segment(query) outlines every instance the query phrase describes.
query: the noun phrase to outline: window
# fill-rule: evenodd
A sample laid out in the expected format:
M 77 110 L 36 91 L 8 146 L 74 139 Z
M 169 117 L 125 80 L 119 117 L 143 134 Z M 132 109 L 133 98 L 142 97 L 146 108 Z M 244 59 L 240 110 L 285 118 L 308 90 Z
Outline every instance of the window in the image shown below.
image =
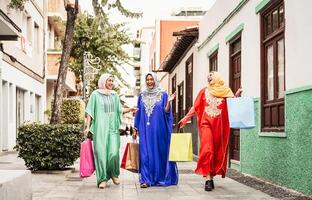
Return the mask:
M 232 91 L 236 92 L 241 86 L 241 40 L 241 34 L 239 34 L 230 41 L 229 57 L 230 59 L 230 70 L 229 68 L 230 76 L 230 86 L 232 90 Z
M 178 86 L 178 120 L 180 121 L 184 116 L 183 104 L 184 96 L 184 86 L 183 88 L 184 82 L 182 81 Z
M 39 54 L 40 50 L 40 38 L 41 40 L 39 32 L 39 27 L 35 22 L 34 24 L 34 40 L 33 38 L 34 43 L 34 47 L 35 51 Z
M 262 131 L 284 131 L 284 106 L 285 84 L 285 41 L 284 32 L 285 28 L 284 17 L 284 4 L 282 0 L 272 2 L 261 14 L 261 32 L 262 48 L 261 53 L 262 55 L 261 66 L 261 117 L 262 115 L 261 124 Z
M 215 52 L 211 55 L 209 57 L 209 69 L 210 73 L 212 71 L 218 71 L 218 59 L 217 61 L 218 57 L 217 58 L 218 54 L 218 51 Z
M 176 74 L 172 77 L 171 82 L 171 91 L 173 95 L 174 91 L 175 93 L 177 89 L 176 80 Z M 174 119 L 174 125 L 177 123 L 176 118 L 176 97 L 172 102 L 172 111 Z
M 32 38 L 33 40 L 32 35 L 32 29 L 33 25 L 32 20 L 30 16 L 28 16 L 27 19 L 27 30 L 26 35 L 27 33 L 26 37 L 28 41 L 30 44 L 31 46 L 33 41 Z
M 39 121 L 40 119 L 40 110 L 41 108 L 40 107 L 41 97 L 37 95 L 35 95 L 35 121 Z
M 193 97 L 192 99 L 193 93 L 192 95 L 193 91 L 193 55 L 191 55 L 187 60 L 185 64 L 185 72 L 186 76 L 185 80 L 186 82 L 185 87 L 186 89 L 185 93 L 186 93 L 185 107 L 185 111 L 188 112 L 192 106 Z
M 49 49 L 52 49 L 54 46 L 52 41 L 53 41 L 52 37 L 53 39 L 52 27 L 50 23 L 48 23 L 48 38 L 49 42 L 48 46 L 49 44 Z
M 14 103 L 13 97 L 14 87 L 12 83 L 10 83 L 9 86 L 9 110 L 12 112 L 9 112 L 9 117 L 10 123 L 13 123 L 13 117 L 14 119 L 13 115 L 13 111 L 12 113 L 13 109 L 13 101 Z

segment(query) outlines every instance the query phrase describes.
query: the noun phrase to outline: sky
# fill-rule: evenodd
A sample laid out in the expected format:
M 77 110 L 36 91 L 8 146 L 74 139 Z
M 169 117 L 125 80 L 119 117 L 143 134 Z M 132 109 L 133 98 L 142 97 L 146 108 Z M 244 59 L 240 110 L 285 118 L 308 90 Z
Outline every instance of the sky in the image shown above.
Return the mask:
M 143 17 L 138 19 L 131 20 L 126 18 L 122 16 L 117 12 L 111 12 L 110 19 L 114 22 L 128 22 L 129 24 L 130 32 L 135 33 L 135 31 L 145 26 L 154 26 L 156 18 L 160 18 L 170 16 L 172 12 L 180 8 L 191 7 L 201 7 L 205 9 L 209 9 L 213 4 L 217 0 L 121 0 L 124 7 L 132 11 L 141 12 L 143 13 Z M 91 0 L 81 0 L 80 3 L 83 10 L 92 11 L 92 7 Z
M 143 17 L 138 19 L 129 19 L 122 16 L 119 12 L 115 11 L 111 12 L 109 17 L 112 23 L 119 22 L 126 22 L 130 34 L 135 38 L 136 31 L 143 27 L 150 26 L 155 26 L 155 20 L 160 18 L 169 17 L 173 11 L 179 10 L 180 8 L 193 7 L 200 7 L 207 10 L 213 5 L 216 0 L 121 0 L 124 7 L 132 11 L 141 12 L 143 13 Z M 79 2 L 81 6 L 82 10 L 92 13 L 92 5 L 91 0 L 80 0 Z M 132 74 L 131 68 L 126 68 L 130 70 L 127 73 L 131 75 L 126 74 L 123 76 L 127 76 L 127 80 L 131 80 L 129 84 L 134 85 L 135 79 L 131 74 Z M 126 47 L 126 51 L 132 56 L 132 47 Z M 108 0 L 112 2 L 115 0 Z

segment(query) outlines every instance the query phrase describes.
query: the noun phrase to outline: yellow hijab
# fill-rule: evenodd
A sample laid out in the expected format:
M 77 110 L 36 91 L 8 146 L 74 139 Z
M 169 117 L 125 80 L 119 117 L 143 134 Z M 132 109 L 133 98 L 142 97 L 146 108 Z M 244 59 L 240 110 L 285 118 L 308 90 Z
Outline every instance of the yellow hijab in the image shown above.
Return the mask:
M 212 74 L 212 79 L 208 84 L 208 89 L 211 95 L 221 98 L 222 97 L 233 97 L 234 95 L 232 91 L 229 87 L 224 85 L 224 81 L 220 73 L 216 72 L 211 72 Z

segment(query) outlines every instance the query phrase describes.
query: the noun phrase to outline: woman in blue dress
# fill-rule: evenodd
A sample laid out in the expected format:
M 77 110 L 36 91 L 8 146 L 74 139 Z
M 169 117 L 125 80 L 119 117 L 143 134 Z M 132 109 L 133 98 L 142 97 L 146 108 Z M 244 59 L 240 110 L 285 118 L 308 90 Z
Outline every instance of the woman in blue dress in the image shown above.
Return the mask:
M 146 83 L 146 88 L 139 96 L 137 105 L 138 111 L 136 112 L 134 128 L 136 130 L 134 134 L 136 136 L 138 130 L 139 138 L 139 156 L 140 160 L 139 177 L 141 188 L 146 188 L 150 186 L 163 186 L 178 185 L 178 172 L 176 163 L 168 161 L 169 155 L 170 138 L 171 136 L 173 121 L 173 117 L 171 109 L 171 101 L 175 99 L 175 94 L 173 94 L 168 98 L 167 93 L 160 88 L 156 74 L 152 73 L 148 73 L 145 77 Z

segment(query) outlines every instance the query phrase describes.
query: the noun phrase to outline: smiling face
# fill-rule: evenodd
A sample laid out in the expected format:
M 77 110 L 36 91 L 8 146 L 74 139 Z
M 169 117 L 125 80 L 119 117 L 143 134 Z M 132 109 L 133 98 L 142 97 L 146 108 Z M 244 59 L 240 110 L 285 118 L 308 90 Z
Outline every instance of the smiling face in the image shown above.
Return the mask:
M 113 88 L 114 81 L 113 77 L 110 77 L 106 80 L 105 87 L 106 88 L 110 90 L 114 89 Z
M 210 72 L 208 75 L 207 79 L 209 84 L 210 82 L 211 84 L 212 79 L 213 81 L 213 76 L 214 72 Z
M 155 85 L 155 82 L 153 76 L 149 74 L 149 75 L 146 76 L 146 84 L 148 88 L 149 89 L 153 89 Z

